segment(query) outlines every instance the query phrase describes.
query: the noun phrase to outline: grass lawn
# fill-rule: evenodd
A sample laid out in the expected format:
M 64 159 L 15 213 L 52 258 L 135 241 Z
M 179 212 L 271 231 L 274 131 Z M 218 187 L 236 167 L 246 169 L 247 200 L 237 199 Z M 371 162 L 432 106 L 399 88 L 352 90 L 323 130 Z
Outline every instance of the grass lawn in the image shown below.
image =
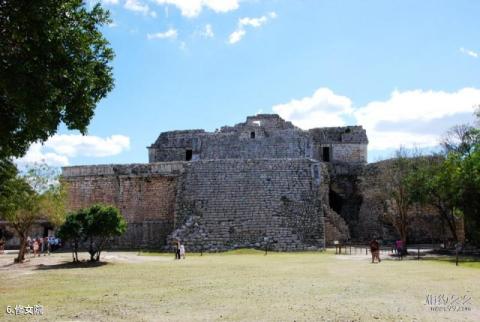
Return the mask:
M 214 321 L 233 320 L 310 321 L 314 320 L 363 321 L 377 320 L 432 321 L 452 320 L 459 321 L 480 321 L 480 263 L 472 262 L 456 266 L 450 262 L 442 260 L 385 260 L 378 264 L 370 264 L 369 258 L 361 255 L 335 255 L 331 253 L 306 252 L 302 253 L 269 253 L 266 257 L 262 252 L 249 250 L 215 254 L 189 255 L 186 260 L 175 261 L 170 254 L 142 254 L 123 252 L 106 253 L 106 264 L 90 267 L 73 267 L 63 262 L 70 260 L 70 254 L 56 254 L 49 257 L 34 258 L 22 265 L 9 265 L 14 255 L 0 255 L 0 320 L 23 320 L 17 316 L 6 315 L 6 306 L 41 304 L 46 309 L 40 320 L 59 321 L 84 320 L 91 321 L 120 320 L 141 321 L 180 321 L 193 320 Z M 472 299 L 467 305 L 471 311 L 461 312 L 433 312 L 426 303 L 427 295 L 443 295 L 448 296 L 467 296 Z

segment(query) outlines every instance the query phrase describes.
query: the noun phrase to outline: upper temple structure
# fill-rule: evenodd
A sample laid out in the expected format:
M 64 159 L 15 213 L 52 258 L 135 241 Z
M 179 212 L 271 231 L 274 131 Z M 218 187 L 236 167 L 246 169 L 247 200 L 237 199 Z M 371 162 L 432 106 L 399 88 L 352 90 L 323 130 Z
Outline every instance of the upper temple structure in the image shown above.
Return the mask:
M 238 124 L 232 127 L 226 126 L 212 133 L 201 130 L 175 131 L 161 133 L 157 140 L 149 148 L 149 162 L 183 161 L 234 159 L 278 159 L 307 158 L 325 162 L 367 163 L 367 147 L 368 141 L 365 130 L 360 126 L 321 128 L 304 131 L 298 128 L 274 114 L 259 114 L 259 115 L 247 117 L 246 122 Z
M 335 240 L 365 241 L 373 235 L 388 238 L 396 235 L 393 227 L 382 221 L 382 206 L 375 198 L 374 188 L 383 164 L 367 165 L 367 132 L 360 126 L 332 127 L 317 128 L 305 131 L 284 120 L 277 115 L 260 114 L 247 117 L 246 121 L 233 126 L 225 126 L 213 132 L 201 130 L 174 131 L 161 133 L 155 142 L 148 148 L 149 164 L 76 166 L 63 168 L 63 180 L 68 183 L 68 208 L 74 210 L 96 203 L 112 204 L 119 208 L 128 223 L 127 233 L 115 241 L 117 247 L 165 249 L 174 241 L 179 240 L 190 250 L 218 251 L 244 247 L 268 247 L 274 250 L 322 249 Z M 413 225 L 412 237 L 419 241 L 427 234 L 423 225 Z

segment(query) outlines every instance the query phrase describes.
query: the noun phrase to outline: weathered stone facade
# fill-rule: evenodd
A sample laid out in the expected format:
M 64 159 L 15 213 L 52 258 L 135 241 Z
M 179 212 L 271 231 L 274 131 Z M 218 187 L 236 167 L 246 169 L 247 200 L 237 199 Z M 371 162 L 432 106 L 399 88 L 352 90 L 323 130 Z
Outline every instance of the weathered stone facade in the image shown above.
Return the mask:
M 267 241 L 271 248 L 281 250 L 293 250 L 324 247 L 324 221 L 322 192 L 328 191 L 324 178 L 329 176 L 324 165 L 310 159 L 287 159 L 235 160 L 215 160 L 191 162 L 185 167 L 185 173 L 179 180 L 176 214 L 175 231 L 170 238 L 182 240 L 191 249 L 202 249 L 219 250 L 242 247 L 263 247 Z
M 278 115 L 260 114 L 260 115 L 248 117 L 246 122 L 238 124 L 232 127 L 224 127 L 214 132 L 207 132 L 203 130 L 175 131 L 161 133 L 156 142 L 149 147 L 149 162 L 184 161 L 232 159 L 264 159 L 309 158 L 327 162 L 342 162 L 363 164 L 367 162 L 367 147 L 368 141 L 365 130 L 360 126 L 321 128 L 304 131 L 281 119 Z
M 117 246 L 127 248 L 146 248 L 164 245 L 167 236 L 172 232 L 174 223 L 174 209 L 176 194 L 176 184 L 178 176 L 183 170 L 183 162 L 176 162 L 172 163 L 115 165 L 84 166 L 68 167 L 63 169 L 63 179 L 67 184 L 69 190 L 68 199 L 69 209 L 74 210 L 89 206 L 95 203 L 113 204 L 117 207 L 128 222 L 128 228 L 126 234 L 116 242 Z
M 117 246 L 133 248 L 160 248 L 168 245 L 173 239 L 181 240 L 189 249 L 222 250 L 240 247 L 264 247 L 267 242 L 270 249 L 282 250 L 319 249 L 325 247 L 326 239 L 349 239 L 349 229 L 343 218 L 329 207 L 330 178 L 328 162 L 361 165 L 366 163 L 366 150 L 368 141 L 364 130 L 357 126 L 338 128 L 322 128 L 304 131 L 283 120 L 277 115 L 263 114 L 246 118 L 246 122 L 224 127 L 214 132 L 200 130 L 178 131 L 161 133 L 156 142 L 149 147 L 149 164 L 65 167 L 62 174 L 69 187 L 69 208 L 73 210 L 99 202 L 113 204 L 119 208 L 129 224 L 128 233 L 117 241 Z

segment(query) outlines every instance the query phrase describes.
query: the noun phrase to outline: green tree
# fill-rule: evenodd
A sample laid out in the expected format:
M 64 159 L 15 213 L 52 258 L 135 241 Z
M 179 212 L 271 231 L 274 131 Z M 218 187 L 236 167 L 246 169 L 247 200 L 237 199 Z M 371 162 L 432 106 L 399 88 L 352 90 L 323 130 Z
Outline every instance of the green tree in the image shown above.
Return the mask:
M 2 183 L 0 191 L 0 218 L 5 219 L 17 234 L 20 240 L 20 247 L 18 256 L 15 262 L 23 262 L 27 244 L 27 239 L 33 225 L 39 220 L 44 219 L 54 224 L 59 224 L 63 221 L 65 206 L 65 188 L 53 177 L 46 177 L 49 171 L 47 166 L 43 165 L 32 168 L 24 175 L 19 174 L 16 168 L 11 168 L 11 163 L 6 162 L 4 167 L 4 180 Z
M 0 215 L 4 220 L 8 221 L 9 225 L 14 229 L 18 236 L 20 241 L 20 247 L 16 262 L 20 262 L 24 260 L 24 256 L 26 249 L 27 238 L 31 228 L 34 223 L 38 218 L 38 212 L 37 195 L 25 179 L 17 176 L 5 182 L 2 188 L 3 195 L 0 197 L 1 211 Z
M 446 224 L 455 240 L 458 240 L 457 231 L 457 221 L 463 217 L 467 237 L 472 241 L 480 244 L 480 122 L 480 107 L 475 113 L 477 120 L 477 125 L 458 125 L 454 127 L 445 134 L 441 143 L 444 149 L 444 155 L 426 158 L 410 177 L 411 193 L 414 200 L 423 204 L 431 204 L 437 208 L 442 219 Z
M 474 243 L 480 246 L 480 145 L 477 145 L 473 152 L 471 153 L 462 160 L 462 165 L 459 171 L 459 185 L 460 189 L 459 206 L 464 215 L 465 230 L 468 239 Z
M 100 260 L 101 253 L 110 239 L 116 236 L 120 236 L 125 233 L 127 227 L 127 223 L 116 207 L 97 204 L 88 208 L 82 209 L 69 215 L 64 223 L 59 230 L 59 235 L 63 240 L 72 242 L 73 252 L 73 258 L 74 262 L 78 261 L 78 250 L 80 242 L 84 242 L 87 246 L 87 250 L 90 255 L 90 261 L 95 262 Z
M 109 64 L 113 58 L 113 52 L 99 28 L 110 22 L 109 15 L 98 3 L 90 10 L 82 0 L 24 0 L 0 0 L 0 160 L 12 156 L 20 156 L 24 154 L 31 143 L 46 140 L 55 133 L 60 122 L 64 122 L 69 129 L 77 129 L 84 134 L 93 115 L 95 106 L 113 87 L 112 68 Z
M 410 191 L 410 187 L 408 179 L 413 170 L 414 163 L 414 159 L 410 157 L 408 151 L 401 147 L 396 153 L 396 157 L 389 161 L 385 168 L 382 172 L 380 180 L 382 186 L 378 196 L 384 203 L 383 219 L 393 225 L 399 235 L 401 240 L 406 243 L 408 235 L 409 226 L 411 221 L 410 215 L 410 211 L 414 201 L 411 197 Z
M 86 211 L 82 209 L 78 211 L 71 213 L 67 216 L 65 221 L 59 229 L 58 233 L 58 237 L 65 242 L 70 241 L 71 243 L 73 262 L 78 262 L 78 252 L 80 243 L 83 237 L 83 225 L 81 224 L 85 222 Z
M 450 152 L 446 158 L 439 156 L 422 158 L 418 165 L 409 177 L 410 192 L 412 200 L 424 205 L 427 204 L 434 206 L 438 211 L 443 223 L 447 225 L 454 240 L 458 242 L 457 227 L 458 220 L 461 215 L 461 208 L 459 207 L 461 198 L 461 188 L 460 171 L 462 164 L 462 160 L 457 152 Z
M 89 251 L 91 261 L 99 261 L 101 253 L 109 239 L 116 236 L 120 236 L 125 233 L 127 227 L 127 223 L 116 207 L 96 204 L 88 208 L 83 224 L 84 237 L 88 244 L 88 253 Z

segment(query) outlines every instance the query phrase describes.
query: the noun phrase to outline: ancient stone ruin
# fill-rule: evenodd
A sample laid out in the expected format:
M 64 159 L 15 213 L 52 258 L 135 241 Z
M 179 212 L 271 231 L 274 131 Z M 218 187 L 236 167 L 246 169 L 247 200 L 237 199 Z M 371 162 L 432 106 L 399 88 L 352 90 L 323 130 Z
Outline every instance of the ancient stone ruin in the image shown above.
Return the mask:
M 365 180 L 363 175 L 367 167 L 367 132 L 360 126 L 316 128 L 306 131 L 300 129 L 276 115 L 260 114 L 248 117 L 246 122 L 209 132 L 198 130 L 163 132 L 149 148 L 149 164 L 76 166 L 63 168 L 63 178 L 69 186 L 69 208 L 75 210 L 98 202 L 116 205 L 129 223 L 127 233 L 116 241 L 116 246 L 124 248 L 150 248 L 159 249 L 167 247 L 175 240 L 180 240 L 190 250 L 224 250 L 245 247 L 269 248 L 279 250 L 321 249 L 334 240 L 366 241 L 373 233 L 381 236 L 395 233 L 379 221 L 379 211 L 371 213 L 361 205 L 369 205 L 362 191 Z

